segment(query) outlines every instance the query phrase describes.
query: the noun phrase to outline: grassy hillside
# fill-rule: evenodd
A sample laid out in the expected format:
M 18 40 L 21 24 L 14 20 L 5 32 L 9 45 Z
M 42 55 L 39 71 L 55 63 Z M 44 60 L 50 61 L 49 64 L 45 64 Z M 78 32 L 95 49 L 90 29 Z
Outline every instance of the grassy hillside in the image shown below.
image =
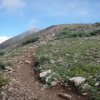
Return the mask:
M 94 24 L 68 24 L 54 25 L 42 30 L 38 31 L 34 30 L 30 30 L 21 34 L 10 39 L 1 44 L 0 43 L 0 48 L 5 48 L 13 46 L 15 47 L 16 45 L 17 47 L 22 44 L 24 44 L 22 43 L 28 40 L 26 39 L 34 38 L 34 36 L 39 38 L 39 41 L 47 41 L 52 40 L 56 38 L 58 39 L 58 38 L 73 37 L 85 37 L 83 36 L 87 37 L 91 36 L 98 35 L 100 31 L 100 23 L 96 23 Z
M 52 72 L 51 74 L 42 79 L 45 83 L 50 85 L 52 81 L 68 81 L 69 83 L 69 79 L 73 77 L 78 77 L 80 76 L 85 78 L 86 80 L 83 84 L 77 87 L 80 92 L 83 93 L 89 93 L 93 95 L 91 96 L 95 96 L 91 99 L 95 100 L 99 100 L 100 96 L 100 59 L 100 36 L 98 37 L 86 37 L 78 38 L 80 37 L 74 38 L 68 38 L 60 39 L 49 42 L 46 44 L 39 47 L 36 52 L 36 62 L 38 63 L 38 67 L 36 68 L 41 72 L 39 73 L 49 70 L 53 71 Z M 89 85 L 87 87 L 83 88 L 85 84 Z M 95 85 L 99 83 L 99 85 L 97 86 Z M 94 98 L 96 99 L 93 99 Z
M 93 36 L 100 35 L 100 29 L 92 30 L 81 30 L 83 29 L 79 30 L 81 29 L 71 28 L 64 28 L 64 29 L 60 31 L 57 35 L 58 40 L 59 39 L 63 38 L 67 38 L 68 36 L 68 38 L 77 37 L 88 37 Z
M 76 87 L 79 92 L 79 93 L 83 94 L 83 93 L 91 95 L 91 100 L 100 100 L 99 97 L 100 99 L 100 24 L 98 23 L 94 23 L 96 24 L 87 24 L 63 25 L 58 25 L 52 26 L 38 32 L 34 35 L 34 34 L 27 35 L 26 37 L 22 38 L 20 36 L 20 40 L 17 44 L 18 45 L 20 45 L 20 48 L 12 50 L 9 49 L 9 50 L 0 51 L 0 60 L 2 61 L 4 60 L 3 57 L 6 59 L 7 58 L 15 56 L 15 55 L 18 56 L 21 54 L 21 50 L 23 50 L 25 44 L 26 47 L 34 46 L 33 45 L 34 42 L 37 42 L 34 44 L 39 46 L 36 50 L 35 58 L 36 62 L 36 67 L 39 72 L 41 77 L 40 77 L 42 82 L 49 85 L 55 84 L 58 82 L 70 83 L 76 86 Z M 16 46 L 16 41 L 15 41 L 13 37 L 8 43 L 7 41 L 3 44 L 0 45 L 3 47 L 8 47 L 13 45 Z M 77 86 L 75 82 L 69 81 L 73 78 L 75 78 L 76 77 L 80 77 L 84 79 L 84 82 L 78 85 Z M 0 69 L 3 70 L 6 68 L 4 67 L 8 65 L 3 62 L 1 62 L 0 65 Z M 27 45 L 31 43 L 32 45 Z M 19 37 L 18 35 L 17 39 Z

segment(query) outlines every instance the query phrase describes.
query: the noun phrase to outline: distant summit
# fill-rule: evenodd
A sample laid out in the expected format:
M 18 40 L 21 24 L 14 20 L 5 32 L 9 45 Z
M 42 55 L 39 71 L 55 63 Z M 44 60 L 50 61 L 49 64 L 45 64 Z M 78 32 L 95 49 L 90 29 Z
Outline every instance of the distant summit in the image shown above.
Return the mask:
M 1 43 L 9 39 L 11 37 L 4 36 L 0 36 L 0 43 Z
M 2 42 L 0 45 L 1 50 L 2 48 L 5 48 L 20 43 L 26 37 L 32 34 L 34 34 L 39 31 L 38 29 L 31 29 L 32 30 L 26 31 L 27 32 L 22 33 L 14 37 L 9 39 L 9 38 L 6 37 L 1 37 L 0 42 Z M 4 40 L 4 39 L 6 39 Z M 4 42 L 3 42 L 4 41 Z

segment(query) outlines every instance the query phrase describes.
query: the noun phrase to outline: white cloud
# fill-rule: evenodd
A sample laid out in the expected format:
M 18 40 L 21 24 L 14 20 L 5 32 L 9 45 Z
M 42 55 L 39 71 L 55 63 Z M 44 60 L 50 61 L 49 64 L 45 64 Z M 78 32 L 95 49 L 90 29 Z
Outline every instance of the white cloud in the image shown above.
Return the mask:
M 16 10 L 24 8 L 26 5 L 26 3 L 22 0 L 2 0 L 0 7 L 1 8 L 8 10 Z
M 0 43 L 4 42 L 5 41 L 11 37 L 4 36 L 0 36 Z

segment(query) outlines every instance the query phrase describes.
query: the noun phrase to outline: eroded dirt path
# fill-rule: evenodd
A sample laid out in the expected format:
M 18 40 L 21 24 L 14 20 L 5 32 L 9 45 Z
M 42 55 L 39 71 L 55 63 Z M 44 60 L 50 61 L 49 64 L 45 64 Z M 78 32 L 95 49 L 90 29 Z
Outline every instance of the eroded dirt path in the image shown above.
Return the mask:
M 78 95 L 73 92 L 68 91 L 66 92 L 65 91 L 64 89 L 58 86 L 59 87 L 55 87 L 51 89 L 45 89 L 45 86 L 44 86 L 36 79 L 35 74 L 33 70 L 34 59 L 33 58 L 34 54 L 35 50 L 34 52 L 34 47 L 26 47 L 22 49 L 24 50 L 23 51 L 19 56 L 15 56 L 8 59 L 11 60 L 14 64 L 14 68 L 10 71 L 6 73 L 5 72 L 5 76 L 9 78 L 10 79 L 10 83 L 6 86 L 4 88 L 4 93 L 3 91 L 4 97 L 3 95 L 3 100 L 65 100 L 63 99 L 59 97 L 58 98 L 58 93 L 63 93 L 67 93 L 71 95 L 72 95 L 72 100 L 88 100 L 85 97 L 81 96 Z

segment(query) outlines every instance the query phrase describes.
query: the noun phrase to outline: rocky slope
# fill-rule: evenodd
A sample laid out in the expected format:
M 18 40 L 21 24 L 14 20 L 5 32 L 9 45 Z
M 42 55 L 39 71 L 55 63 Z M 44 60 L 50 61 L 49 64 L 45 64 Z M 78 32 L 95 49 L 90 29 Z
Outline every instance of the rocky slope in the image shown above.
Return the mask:
M 90 32 L 100 29 L 100 25 L 97 23 L 93 24 L 69 24 L 55 25 L 49 27 L 45 29 L 39 31 L 35 30 L 31 30 L 23 33 L 8 40 L 1 44 L 0 43 L 0 48 L 4 48 L 17 45 L 21 44 L 21 43 L 27 39 L 32 37 L 37 36 L 40 38 L 39 41 L 43 40 L 46 41 L 54 39 L 57 34 L 67 28 L 68 29 L 73 29 L 70 31 L 75 30 L 73 31 L 78 31 L 82 32 L 80 31 Z

